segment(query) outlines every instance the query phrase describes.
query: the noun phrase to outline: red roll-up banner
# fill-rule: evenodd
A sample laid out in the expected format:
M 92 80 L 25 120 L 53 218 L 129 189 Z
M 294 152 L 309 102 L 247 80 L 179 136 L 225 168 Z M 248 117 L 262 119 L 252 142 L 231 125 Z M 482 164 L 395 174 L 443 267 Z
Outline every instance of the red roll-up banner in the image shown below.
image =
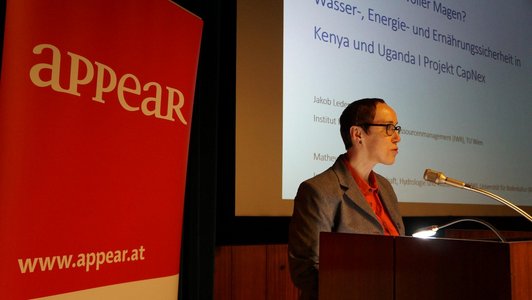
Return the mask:
M 191 120 L 202 25 L 201 19 L 168 0 L 99 0 L 83 1 L 61 0 L 7 0 L 0 97 L 0 299 L 48 298 L 53 299 L 176 299 L 178 286 L 183 208 Z

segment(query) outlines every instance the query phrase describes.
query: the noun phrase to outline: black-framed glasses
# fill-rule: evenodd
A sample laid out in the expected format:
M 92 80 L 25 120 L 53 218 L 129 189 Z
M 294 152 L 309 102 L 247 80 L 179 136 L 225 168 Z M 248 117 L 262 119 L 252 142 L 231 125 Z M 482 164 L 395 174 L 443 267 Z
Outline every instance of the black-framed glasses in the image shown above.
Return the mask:
M 386 133 L 388 136 L 392 136 L 396 130 L 399 135 L 401 131 L 401 126 L 396 125 L 392 124 L 376 124 L 366 123 L 364 124 L 360 124 L 360 126 L 373 126 L 386 127 Z

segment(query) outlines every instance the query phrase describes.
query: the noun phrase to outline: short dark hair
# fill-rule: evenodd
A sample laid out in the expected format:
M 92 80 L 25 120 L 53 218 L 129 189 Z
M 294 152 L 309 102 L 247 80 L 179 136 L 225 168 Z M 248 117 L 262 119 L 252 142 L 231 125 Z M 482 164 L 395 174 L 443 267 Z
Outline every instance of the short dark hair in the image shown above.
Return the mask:
M 376 113 L 376 109 L 377 103 L 385 103 L 384 99 L 376 98 L 364 98 L 353 102 L 346 107 L 342 113 L 340 117 L 340 130 L 341 136 L 347 151 L 352 145 L 350 134 L 350 128 L 353 126 L 361 126 L 366 133 L 369 127 L 362 124 L 370 123 L 373 122 Z

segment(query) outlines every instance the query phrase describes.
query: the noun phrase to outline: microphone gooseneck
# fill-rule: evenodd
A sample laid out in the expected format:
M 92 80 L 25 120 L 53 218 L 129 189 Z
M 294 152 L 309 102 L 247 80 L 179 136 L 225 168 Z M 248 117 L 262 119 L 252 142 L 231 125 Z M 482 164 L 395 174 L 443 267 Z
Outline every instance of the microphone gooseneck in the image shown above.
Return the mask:
M 507 200 L 503 198 L 488 191 L 475 187 L 471 185 L 455 179 L 447 177 L 441 172 L 430 169 L 426 169 L 423 178 L 427 181 L 432 182 L 438 184 L 445 184 L 479 193 L 489 197 L 511 208 L 522 216 L 526 218 L 532 223 L 532 216 L 531 216 L 523 210 Z

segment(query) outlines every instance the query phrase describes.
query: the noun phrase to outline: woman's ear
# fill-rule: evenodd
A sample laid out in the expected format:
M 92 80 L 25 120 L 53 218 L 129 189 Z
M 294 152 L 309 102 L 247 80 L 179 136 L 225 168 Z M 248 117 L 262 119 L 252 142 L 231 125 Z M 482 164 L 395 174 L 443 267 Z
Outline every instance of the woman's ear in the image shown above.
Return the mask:
M 359 126 L 351 126 L 350 130 L 350 134 L 351 140 L 353 144 L 361 144 L 362 142 L 362 133 L 363 131 L 361 127 Z

